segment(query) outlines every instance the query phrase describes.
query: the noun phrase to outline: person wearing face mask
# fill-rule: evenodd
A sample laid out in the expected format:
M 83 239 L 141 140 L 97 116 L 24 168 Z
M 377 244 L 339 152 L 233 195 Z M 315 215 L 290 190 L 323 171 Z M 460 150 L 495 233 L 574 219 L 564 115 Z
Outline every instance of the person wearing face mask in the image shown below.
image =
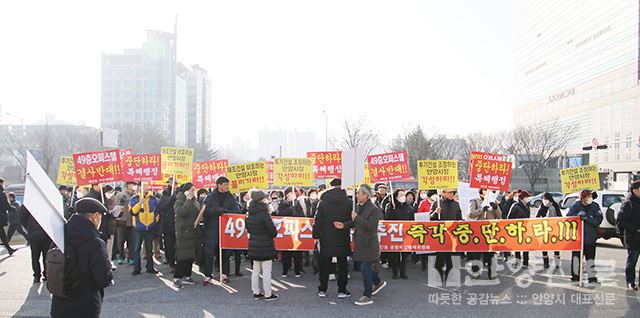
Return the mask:
M 317 209 L 317 205 L 319 201 L 317 190 L 315 188 L 311 188 L 306 191 L 303 202 L 302 200 L 299 205 L 302 210 L 305 217 L 314 218 Z M 307 267 L 313 264 L 314 274 L 318 272 L 316 270 L 317 268 L 317 259 L 312 259 L 312 253 L 308 251 L 303 251 L 303 267 Z
M 295 188 L 287 187 L 284 191 L 284 199 L 279 202 L 277 213 L 278 216 L 289 217 L 304 217 L 304 215 L 300 209 L 294 209 L 294 202 L 296 201 L 295 192 Z M 298 251 L 281 251 L 283 268 L 282 273 L 282 277 L 287 277 L 291 264 L 293 258 L 293 262 L 295 277 L 297 278 L 301 277 L 302 265 L 302 252 Z
M 624 245 L 628 252 L 625 270 L 625 275 L 628 291 L 638 291 L 638 286 L 636 283 L 636 265 L 640 256 L 640 181 L 635 181 L 630 186 L 628 199 L 623 205 L 618 216 L 617 222 L 618 228 L 622 233 L 624 238 Z
M 122 266 L 125 262 L 129 265 L 134 265 L 133 255 L 134 249 L 133 231 L 134 233 L 132 216 L 129 212 L 128 206 L 130 198 L 138 191 L 138 185 L 134 182 L 127 182 L 125 190 L 119 193 L 115 197 L 114 216 L 116 216 L 117 245 L 118 257 L 117 264 Z
M 279 203 L 282 198 L 282 194 L 280 191 L 274 190 L 270 192 L 270 199 L 271 197 L 270 204 L 271 208 L 270 209 L 270 213 L 272 213 L 277 210 Z
M 406 190 L 405 198 L 406 196 L 406 202 L 407 204 L 411 209 L 413 213 L 416 213 L 417 211 L 416 194 L 411 190 L 407 191 Z
M 82 198 L 75 203 L 74 209 L 75 213 L 64 226 L 65 248 L 65 255 L 76 261 L 70 262 L 65 262 L 65 272 L 69 271 L 74 273 L 75 288 L 71 291 L 65 290 L 65 294 L 70 297 L 62 297 L 53 295 L 51 303 L 50 313 L 51 317 L 99 317 L 104 294 L 104 289 L 112 284 L 113 276 L 104 241 L 99 238 L 97 230 L 102 220 L 102 215 L 108 211 L 100 201 L 92 198 Z
M 438 199 L 438 195 L 436 190 L 422 190 L 421 193 L 421 197 L 425 198 L 421 201 L 417 211 L 418 213 L 422 213 L 431 212 L 433 203 L 437 201 Z
M 200 248 L 201 236 L 201 232 L 196 228 L 193 225 L 198 215 L 200 209 L 200 205 L 197 201 L 195 188 L 192 183 L 188 182 L 180 187 L 176 193 L 173 209 L 175 213 L 175 224 L 176 252 L 175 256 L 176 264 L 173 283 L 176 288 L 182 288 L 184 284 L 193 284 L 192 275 L 192 265 L 198 254 Z
M 529 192 L 525 190 L 521 190 L 518 195 L 518 201 L 514 204 L 512 206 L 507 216 L 507 219 L 521 219 L 530 218 L 531 214 L 529 204 L 529 199 L 531 196 Z M 528 267 L 529 252 L 515 252 L 515 256 L 518 263 L 522 262 L 521 263 L 523 267 Z
M 433 221 L 439 221 L 462 220 L 462 211 L 459 204 L 455 199 L 457 189 L 444 189 L 442 192 L 442 199 L 432 205 L 430 219 Z M 436 252 L 435 268 L 438 272 L 443 286 L 446 286 L 449 273 L 454 267 L 452 256 L 455 253 L 447 252 Z
M 392 195 L 392 202 L 388 203 L 387 204 L 384 211 L 385 220 L 394 220 L 399 221 L 414 220 L 414 212 L 412 207 L 408 204 L 406 196 L 407 192 L 402 189 L 396 189 Z M 407 252 L 394 252 L 388 254 L 389 259 L 392 270 L 392 279 L 398 279 L 399 276 L 402 279 L 408 279 L 406 272 L 406 264 L 411 254 Z
M 536 218 L 553 217 L 562 217 L 561 211 L 559 206 L 550 193 L 544 192 L 542 199 L 542 204 L 536 215 Z M 549 256 L 547 251 L 542 251 L 543 261 L 543 266 L 546 270 L 550 267 L 550 263 Z M 560 268 L 560 251 L 554 251 L 554 261 L 556 270 Z
M 586 268 L 588 276 L 588 282 L 591 284 L 600 284 L 594 272 L 595 267 L 596 245 L 596 241 L 598 237 L 598 230 L 599 226 L 603 220 L 603 216 L 599 204 L 593 201 L 593 194 L 591 190 L 585 189 L 580 192 L 580 199 L 572 205 L 567 213 L 567 216 L 579 216 L 583 221 L 583 253 L 586 260 Z M 572 273 L 571 282 L 579 282 L 579 271 L 580 251 L 572 252 L 572 258 L 571 265 Z
M 489 202 L 489 206 L 483 206 L 483 203 L 488 193 L 488 189 L 479 189 L 479 197 L 471 200 L 469 207 L 469 218 L 473 220 L 492 220 L 501 219 L 502 213 L 497 203 L 499 202 Z M 496 267 L 495 269 L 494 252 L 468 252 L 468 260 L 472 262 L 471 273 L 472 273 L 471 278 L 476 279 L 480 278 L 481 269 L 480 265 L 487 264 L 488 279 L 494 279 L 497 277 L 495 273 Z
M 248 255 L 253 264 L 252 268 L 251 285 L 254 300 L 264 299 L 268 301 L 274 300 L 279 297 L 271 291 L 272 261 L 276 256 L 276 252 L 274 239 L 277 235 L 277 231 L 269 213 L 270 200 L 264 192 L 260 190 L 254 189 L 249 191 L 250 199 L 248 206 L 248 215 L 246 219 L 246 228 L 249 233 Z M 260 274 L 262 277 L 263 289 L 264 293 L 260 292 Z
M 387 188 L 386 184 L 382 183 L 380 183 L 375 185 L 375 192 L 376 190 L 375 200 L 374 204 L 383 211 L 386 206 L 386 204 L 390 202 L 389 201 L 387 192 Z

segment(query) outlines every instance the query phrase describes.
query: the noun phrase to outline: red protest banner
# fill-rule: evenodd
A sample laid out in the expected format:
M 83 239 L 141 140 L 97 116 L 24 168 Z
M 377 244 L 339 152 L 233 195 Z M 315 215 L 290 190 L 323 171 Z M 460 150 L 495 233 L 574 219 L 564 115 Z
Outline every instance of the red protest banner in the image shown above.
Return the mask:
M 314 250 L 315 243 L 312 237 L 312 230 L 313 218 L 281 217 L 273 217 L 273 221 L 277 229 L 278 233 L 275 239 L 275 246 L 277 250 Z M 223 214 L 220 218 L 220 243 L 222 248 L 229 249 L 248 249 L 248 233 L 245 226 L 246 215 L 237 214 Z
M 266 161 L 267 173 L 268 179 L 268 183 L 271 184 L 274 182 L 274 165 L 273 161 Z
M 202 162 L 193 162 L 192 167 L 192 181 L 196 188 L 215 188 L 217 179 L 222 176 L 226 176 L 226 171 L 228 164 L 228 160 L 214 160 Z
M 323 179 L 342 178 L 342 151 L 332 151 L 330 152 L 307 152 L 307 158 L 312 160 L 312 165 L 313 179 Z
M 512 170 L 512 163 L 509 161 L 505 161 L 505 156 L 496 154 L 477 152 L 472 152 L 470 156 L 470 164 L 469 168 L 470 176 L 470 188 L 485 188 L 489 190 L 509 191 L 509 187 Z
M 120 181 L 122 180 L 122 169 L 119 150 L 108 150 L 73 154 L 73 158 L 77 182 L 81 185 Z
M 370 176 L 370 180 L 372 183 L 379 182 L 383 182 L 403 179 L 411 177 L 408 162 L 408 157 L 406 151 L 397 152 L 382 154 L 368 156 L 367 160 Z
M 139 182 L 143 181 L 145 182 L 157 180 L 162 180 L 163 177 L 161 171 L 161 159 L 160 154 L 130 154 L 123 157 L 122 165 L 123 169 L 123 181 L 132 181 Z
M 385 252 L 407 252 L 430 251 L 436 252 L 505 251 L 544 251 L 548 250 L 573 251 L 582 249 L 582 220 L 578 217 L 568 217 L 566 218 L 545 218 L 477 221 L 432 221 L 428 222 L 410 221 L 379 221 L 378 232 L 380 239 L 380 251 Z M 312 235 L 313 218 L 272 217 L 279 232 L 275 240 L 276 250 L 312 250 L 314 246 Z M 220 220 L 220 241 L 223 249 L 247 249 L 248 245 L 247 232 L 245 226 L 245 216 L 237 214 L 224 214 Z

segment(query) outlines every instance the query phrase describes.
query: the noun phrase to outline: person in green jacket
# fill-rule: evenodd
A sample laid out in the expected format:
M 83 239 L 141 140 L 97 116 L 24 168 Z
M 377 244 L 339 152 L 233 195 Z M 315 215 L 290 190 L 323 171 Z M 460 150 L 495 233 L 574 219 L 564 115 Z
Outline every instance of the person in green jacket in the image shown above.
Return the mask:
M 184 284 L 194 284 L 191 275 L 193 262 L 198 254 L 199 244 L 201 241 L 201 233 L 194 227 L 194 223 L 198 215 L 200 209 L 200 205 L 197 200 L 195 187 L 192 183 L 188 182 L 180 187 L 176 195 L 176 201 L 174 205 L 175 215 L 176 247 L 176 269 L 174 273 L 174 279 L 173 283 L 176 288 L 182 288 Z

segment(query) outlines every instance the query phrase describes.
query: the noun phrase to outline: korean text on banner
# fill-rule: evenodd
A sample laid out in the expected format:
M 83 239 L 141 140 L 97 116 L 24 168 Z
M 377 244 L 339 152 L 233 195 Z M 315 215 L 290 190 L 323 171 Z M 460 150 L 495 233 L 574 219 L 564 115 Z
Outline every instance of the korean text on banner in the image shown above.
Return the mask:
M 228 160 L 210 160 L 212 161 L 198 162 L 194 162 L 192 166 L 192 181 L 194 185 L 198 188 L 216 188 L 216 181 L 219 177 L 226 176 L 226 172 L 228 164 Z
M 160 165 L 161 158 L 160 154 L 132 154 L 123 156 L 122 168 L 123 166 L 123 180 L 128 182 L 133 181 L 138 182 L 142 181 L 147 182 L 162 179 L 161 168 L 161 163 Z
M 94 184 L 109 182 L 122 181 L 122 169 L 120 157 L 120 151 L 116 149 L 117 150 L 108 150 L 73 154 L 73 158 L 75 169 L 77 183 L 81 185 Z
M 493 190 L 508 191 L 509 187 L 512 170 L 512 163 L 504 160 L 504 156 L 500 155 L 476 152 L 472 152 L 470 156 L 470 186 L 477 189 L 484 188 L 484 189 Z
M 398 180 L 408 178 L 410 177 L 410 172 L 408 162 L 408 158 L 406 150 L 401 152 L 397 152 L 373 155 L 368 156 L 367 159 L 368 168 L 371 182 L 384 182 Z
M 188 175 L 190 176 L 192 172 L 192 165 L 194 153 L 194 149 L 188 148 L 162 147 L 161 150 L 161 157 L 162 173 L 166 175 L 171 175 L 175 174 Z
M 277 186 L 313 186 L 312 160 L 307 158 L 274 158 L 274 180 L 273 184 Z
M 562 192 L 566 194 L 570 193 L 577 192 L 583 189 L 598 190 L 600 189 L 600 180 L 597 165 L 590 165 L 564 169 L 560 170 L 560 175 L 562 188 Z
M 381 221 L 378 225 L 378 232 L 380 239 L 380 251 L 385 252 L 471 252 L 494 251 L 544 251 L 548 250 L 569 251 L 581 250 L 582 244 L 582 220 L 576 216 L 567 218 L 549 218 L 473 221 Z M 275 244 L 277 250 L 314 250 L 314 241 L 312 237 L 313 218 L 272 217 L 278 231 Z M 220 242 L 223 249 L 248 249 L 248 239 L 244 215 L 223 214 L 220 221 Z
M 440 189 L 455 189 L 458 185 L 458 160 L 418 160 L 418 183 L 419 189 L 425 190 Z
M 253 188 L 262 189 L 266 189 L 269 187 L 266 167 L 266 162 L 262 161 L 257 162 L 242 164 L 228 166 L 226 171 L 227 177 L 230 181 L 230 188 L 233 193 L 238 193 L 248 191 Z
M 323 179 L 342 178 L 342 151 L 331 151 L 329 152 L 307 152 L 307 158 L 312 159 L 312 163 L 313 179 Z
M 61 156 L 59 163 L 58 172 L 56 180 L 56 183 L 62 185 L 77 185 L 75 173 L 75 168 L 74 164 L 73 157 Z

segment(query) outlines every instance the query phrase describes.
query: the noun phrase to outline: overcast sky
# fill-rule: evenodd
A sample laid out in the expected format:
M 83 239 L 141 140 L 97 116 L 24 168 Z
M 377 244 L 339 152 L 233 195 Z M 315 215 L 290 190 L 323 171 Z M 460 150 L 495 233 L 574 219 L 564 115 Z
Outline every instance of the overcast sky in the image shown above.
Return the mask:
M 95 126 L 99 126 L 101 53 L 120 53 L 124 49 L 141 47 L 147 29 L 172 31 L 174 16 L 178 14 L 178 60 L 187 65 L 198 63 L 209 71 L 213 87 L 213 102 L 219 125 L 216 143 L 227 144 L 234 135 L 255 141 L 257 131 L 265 127 L 316 131 L 319 138 L 324 138 L 324 120 L 321 111 L 327 109 L 331 129 L 336 128 L 342 118 L 366 113 L 371 122 L 378 127 L 384 143 L 415 124 L 449 134 L 463 134 L 470 131 L 494 131 L 509 128 L 512 124 L 512 91 L 511 2 L 506 0 L 482 1 L 371 1 L 300 1 L 259 1 L 183 1 L 172 3 L 157 1 L 103 1 L 97 6 L 95 1 L 3 1 L 0 5 L 0 104 L 3 112 L 10 112 L 30 122 L 43 120 L 47 112 L 55 113 L 56 118 Z

